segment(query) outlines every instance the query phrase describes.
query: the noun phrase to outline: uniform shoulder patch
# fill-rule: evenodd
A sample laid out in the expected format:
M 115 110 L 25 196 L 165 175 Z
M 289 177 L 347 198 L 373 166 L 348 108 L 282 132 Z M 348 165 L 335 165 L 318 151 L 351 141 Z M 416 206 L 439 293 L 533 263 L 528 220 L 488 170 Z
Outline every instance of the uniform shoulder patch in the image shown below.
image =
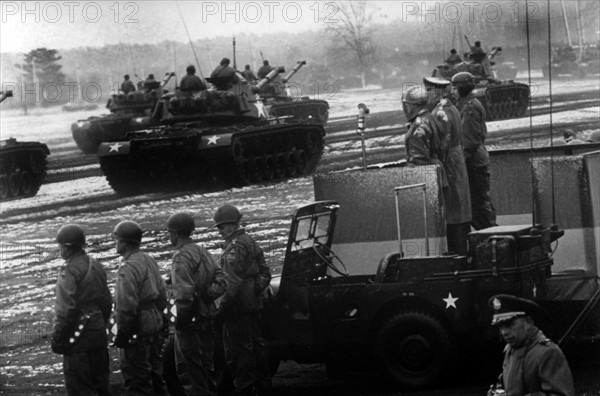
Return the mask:
M 449 121 L 448 120 L 448 117 L 445 111 L 444 111 L 440 109 L 440 110 L 436 112 L 436 117 L 441 120 L 445 122 Z

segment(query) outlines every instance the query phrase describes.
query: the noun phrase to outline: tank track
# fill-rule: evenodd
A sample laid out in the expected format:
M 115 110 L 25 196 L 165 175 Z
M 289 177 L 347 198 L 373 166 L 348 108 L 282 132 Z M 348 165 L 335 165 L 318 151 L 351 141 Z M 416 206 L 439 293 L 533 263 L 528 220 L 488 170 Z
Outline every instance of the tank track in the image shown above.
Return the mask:
M 72 136 L 80 150 L 87 154 L 94 154 L 97 152 L 99 145 L 103 142 L 119 138 L 125 135 L 126 132 L 147 129 L 150 125 L 149 121 L 138 125 L 132 124 L 132 119 L 142 116 L 145 120 L 149 118 L 142 114 L 111 114 L 100 117 L 91 117 L 86 120 L 79 121 L 71 125 Z
M 329 117 L 329 106 L 327 102 L 323 100 L 307 100 L 299 99 L 286 102 L 277 102 L 273 103 L 269 111 L 270 115 L 275 117 L 292 116 L 295 121 L 304 122 L 314 122 L 322 125 L 326 125 Z
M 47 161 L 46 157 L 49 152 L 46 146 L 40 143 L 26 142 L 20 142 L 11 147 L 4 147 L 0 153 L 0 201 L 12 198 L 30 197 L 36 195 L 45 178 L 47 169 Z
M 501 84 L 485 86 L 476 86 L 474 93 L 475 97 L 480 100 L 486 109 L 487 121 L 499 120 L 520 117 L 524 116 L 527 110 L 529 103 L 529 89 L 527 85 L 519 83 L 501 83 Z
M 200 188 L 213 189 L 275 181 L 306 175 L 314 171 L 323 151 L 325 131 L 321 125 L 310 123 L 301 124 L 284 124 L 261 126 L 215 128 L 201 131 L 179 126 L 159 129 L 142 138 L 130 140 L 131 149 L 128 156 L 109 156 L 100 158 L 101 169 L 113 189 L 118 193 L 124 195 L 140 194 L 155 191 L 196 190 Z M 203 136 L 220 134 L 231 135 L 231 144 L 203 150 L 198 150 Z

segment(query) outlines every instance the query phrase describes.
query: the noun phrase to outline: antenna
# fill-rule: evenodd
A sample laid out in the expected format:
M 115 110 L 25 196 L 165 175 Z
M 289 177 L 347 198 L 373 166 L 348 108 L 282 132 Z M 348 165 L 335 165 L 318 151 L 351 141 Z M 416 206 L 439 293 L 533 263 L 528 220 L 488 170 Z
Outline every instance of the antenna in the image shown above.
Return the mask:
M 188 38 L 189 43 L 195 58 L 199 73 L 203 83 L 206 85 L 206 82 L 203 76 L 200 65 L 199 60 L 194 47 L 186 24 L 180 9 L 178 2 L 176 0 L 176 5 L 181 19 Z
M 527 48 L 528 79 L 528 84 L 531 89 L 531 65 L 530 42 L 529 19 L 529 13 L 528 0 L 526 0 L 525 3 L 526 28 Z M 532 209 L 532 232 L 536 227 L 536 208 L 534 196 L 534 168 L 532 163 L 531 166 L 531 189 L 532 193 L 531 197 Z M 533 160 L 533 131 L 532 108 L 532 99 L 530 94 L 529 97 L 529 110 L 530 132 L 530 159 Z
M 233 69 L 237 70 L 236 61 L 236 40 L 234 36 L 233 38 Z

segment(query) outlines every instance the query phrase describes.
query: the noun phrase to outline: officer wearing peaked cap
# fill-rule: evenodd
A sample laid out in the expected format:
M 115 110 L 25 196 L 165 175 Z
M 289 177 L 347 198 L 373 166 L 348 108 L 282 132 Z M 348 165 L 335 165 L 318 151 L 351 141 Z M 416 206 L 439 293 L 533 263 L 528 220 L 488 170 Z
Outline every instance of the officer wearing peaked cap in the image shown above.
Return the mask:
M 575 395 L 573 379 L 567 362 L 560 348 L 546 337 L 535 325 L 531 316 L 542 311 L 540 307 L 532 301 L 509 295 L 496 295 L 489 299 L 489 306 L 494 311 L 492 325 L 497 326 L 501 335 L 507 344 L 504 350 L 504 359 L 501 379 L 503 387 L 507 394 L 513 396 L 536 395 L 556 395 L 571 396 Z
M 260 313 L 262 309 L 261 295 L 269 285 L 271 277 L 269 268 L 266 263 L 262 249 L 240 226 L 241 213 L 234 205 L 226 204 L 218 208 L 214 216 L 215 226 L 225 241 L 220 260 L 229 280 L 228 290 L 221 299 L 220 310 L 223 321 L 223 341 L 227 365 L 232 375 L 237 394 L 252 396 L 271 387 L 271 382 L 266 345 L 261 333 L 260 322 Z
M 448 183 L 447 187 L 443 189 L 444 205 L 447 228 L 446 233 L 448 245 L 448 251 L 463 255 L 467 255 L 467 235 L 470 231 L 471 211 L 471 201 L 468 176 L 461 142 L 462 138 L 462 125 L 460 113 L 449 99 L 450 93 L 449 89 L 450 81 L 434 77 L 424 77 L 424 83 L 427 89 L 430 111 L 439 124 L 440 135 L 439 139 L 440 143 L 438 157 L 442 163 Z
M 215 342 L 213 320 L 216 310 L 214 301 L 227 290 L 227 278 L 225 273 L 216 263 L 208 251 L 202 246 L 195 244 L 190 237 L 195 227 L 195 221 L 189 213 L 181 212 L 171 215 L 167 221 L 170 242 L 175 248 L 171 271 L 172 289 L 177 311 L 175 339 L 175 357 L 177 374 L 181 384 L 188 395 L 216 395 L 216 381 L 214 369 L 214 352 Z
M 112 300 L 107 284 L 107 278 L 105 270 L 99 262 L 87 255 L 84 249 L 85 241 L 85 231 L 77 224 L 68 224 L 61 227 L 57 233 L 56 240 L 59 245 L 61 257 L 65 260 L 65 265 L 60 270 L 56 286 L 56 295 L 54 325 L 51 342 L 53 352 L 63 355 L 63 370 L 67 395 L 80 395 L 89 394 L 109 395 L 109 360 L 107 346 L 106 324 L 110 316 Z
M 166 286 L 155 260 L 140 249 L 143 231 L 140 225 L 133 221 L 126 220 L 117 224 L 113 232 L 117 253 L 123 257 L 123 262 L 118 269 L 115 287 L 115 317 L 118 330 L 114 343 L 120 350 L 120 361 L 124 384 L 128 394 L 135 395 L 166 395 L 166 386 L 162 376 L 162 365 L 161 348 L 163 343 L 162 330 L 164 326 L 162 313 L 167 304 L 166 295 Z

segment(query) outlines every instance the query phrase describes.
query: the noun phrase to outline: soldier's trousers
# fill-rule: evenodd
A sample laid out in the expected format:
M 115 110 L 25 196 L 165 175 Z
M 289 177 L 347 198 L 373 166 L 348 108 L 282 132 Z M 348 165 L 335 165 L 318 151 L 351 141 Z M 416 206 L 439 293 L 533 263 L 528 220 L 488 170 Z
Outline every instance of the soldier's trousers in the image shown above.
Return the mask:
M 138 337 L 137 341 L 126 348 L 120 350 L 120 357 L 121 369 L 126 390 L 128 395 L 166 395 L 166 385 L 163 378 L 162 361 L 161 348 L 162 350 L 163 336 L 158 332 L 157 334 Z
M 474 229 L 478 230 L 494 226 L 496 226 L 496 213 L 491 201 L 490 190 L 490 177 L 488 167 L 484 166 L 477 167 L 467 164 L 467 170 L 468 174 L 472 209 L 472 217 L 471 224 Z
M 107 347 L 105 346 L 83 351 L 74 352 L 63 356 L 63 367 L 66 389 L 68 395 L 92 395 L 97 394 L 101 396 L 110 395 L 109 386 L 109 360 Z
M 260 327 L 260 318 L 258 314 L 237 314 L 223 322 L 223 340 L 227 364 L 234 379 L 234 383 L 235 387 L 238 392 L 243 392 L 253 387 L 260 389 L 270 389 L 271 382 L 268 359 L 268 354 L 264 340 L 262 337 Z
M 212 321 L 206 320 L 197 323 L 194 328 L 176 331 L 175 336 L 175 357 L 177 374 L 181 384 L 185 390 L 187 395 L 216 395 L 216 379 L 214 365 L 214 340 L 215 336 Z

